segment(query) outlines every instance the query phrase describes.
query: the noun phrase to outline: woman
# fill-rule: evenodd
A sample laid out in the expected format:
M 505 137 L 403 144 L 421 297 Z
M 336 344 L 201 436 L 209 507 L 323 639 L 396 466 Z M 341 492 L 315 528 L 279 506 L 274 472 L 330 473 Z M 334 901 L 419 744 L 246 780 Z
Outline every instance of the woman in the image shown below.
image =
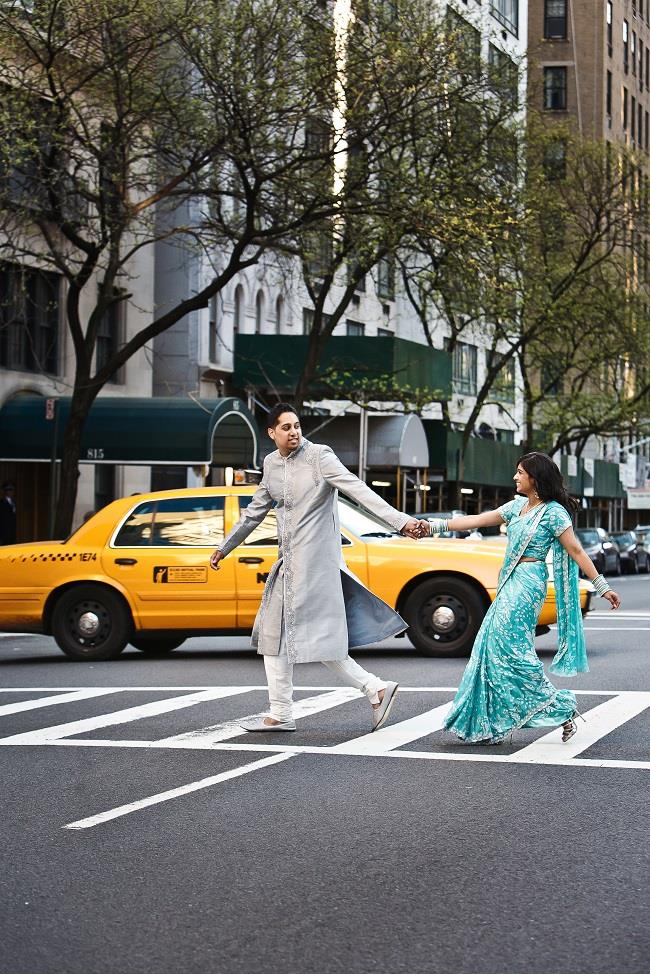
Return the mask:
M 576 732 L 576 699 L 572 690 L 557 690 L 546 676 L 534 648 L 535 627 L 546 595 L 548 574 L 545 561 L 549 548 L 553 548 L 554 585 L 556 592 L 559 646 L 550 671 L 568 677 L 588 670 L 578 590 L 578 568 L 592 581 L 597 593 L 611 603 L 612 610 L 619 608 L 620 600 L 582 548 L 573 531 L 571 517 L 578 505 L 568 494 L 557 465 L 544 453 L 532 452 L 520 457 L 514 479 L 518 497 L 497 509 L 479 515 L 430 520 L 429 534 L 507 524 L 508 543 L 496 595 L 478 632 L 468 664 L 444 726 L 464 740 L 475 743 L 498 743 L 519 727 L 563 726 L 562 741 L 567 742 Z

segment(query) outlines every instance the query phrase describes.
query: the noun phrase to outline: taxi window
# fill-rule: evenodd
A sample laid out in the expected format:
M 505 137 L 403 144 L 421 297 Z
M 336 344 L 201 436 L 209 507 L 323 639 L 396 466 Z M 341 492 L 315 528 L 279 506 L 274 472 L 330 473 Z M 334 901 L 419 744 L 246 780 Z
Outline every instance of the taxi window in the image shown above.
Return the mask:
M 272 509 L 266 516 L 262 523 L 254 529 L 251 533 L 243 542 L 244 545 L 278 545 L 278 540 L 277 521 L 276 510 Z M 253 499 L 252 497 L 240 496 L 239 499 L 240 511 L 243 511 Z M 350 540 L 341 534 L 341 546 L 353 544 Z
M 120 547 L 131 547 L 147 545 L 151 543 L 153 515 L 155 507 L 155 502 L 149 502 L 138 505 L 129 516 L 120 529 L 115 539 L 114 545 Z
M 213 547 L 224 538 L 224 497 L 205 496 L 162 499 L 156 502 L 149 502 L 138 506 L 124 523 L 115 540 L 115 547 L 131 546 L 200 546 Z
M 277 517 L 275 507 L 266 516 L 260 525 L 256 526 L 249 536 L 244 540 L 243 544 L 248 546 L 263 545 L 278 545 Z M 239 496 L 239 506 L 242 513 L 252 500 L 253 496 Z

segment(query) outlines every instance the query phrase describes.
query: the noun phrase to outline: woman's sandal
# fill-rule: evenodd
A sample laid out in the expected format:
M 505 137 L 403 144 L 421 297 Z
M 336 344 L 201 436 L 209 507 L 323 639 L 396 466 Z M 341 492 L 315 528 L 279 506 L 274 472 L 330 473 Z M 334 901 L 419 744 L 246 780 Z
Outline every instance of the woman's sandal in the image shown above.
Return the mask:
M 578 715 L 585 722 L 584 718 L 579 711 L 574 710 L 569 720 L 565 721 L 562 725 L 562 742 L 567 743 L 577 732 L 577 724 L 575 719 Z

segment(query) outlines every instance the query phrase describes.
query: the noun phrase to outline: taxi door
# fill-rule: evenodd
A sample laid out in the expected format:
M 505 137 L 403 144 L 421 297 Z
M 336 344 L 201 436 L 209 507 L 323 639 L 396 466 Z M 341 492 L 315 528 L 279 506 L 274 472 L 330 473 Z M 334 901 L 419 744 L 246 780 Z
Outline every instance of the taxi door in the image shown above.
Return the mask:
M 278 540 L 276 512 L 272 509 L 264 520 L 233 553 L 230 557 L 236 559 L 237 585 L 237 618 L 239 627 L 252 627 L 261 599 L 264 586 L 270 570 L 278 557 Z M 343 530 L 341 536 L 342 552 L 347 565 L 354 574 L 366 585 L 368 580 L 367 557 L 367 546 L 348 530 Z M 251 501 L 252 497 L 240 496 L 239 500 L 241 511 Z
M 102 556 L 104 574 L 117 580 L 131 593 L 141 629 L 211 630 L 236 627 L 235 569 L 230 559 L 223 560 L 218 572 L 210 568 L 209 560 L 215 546 L 224 536 L 225 496 L 197 495 L 147 501 L 137 504 L 118 528 Z
M 367 587 L 368 585 L 368 568 L 367 545 L 356 537 L 346 529 L 342 529 L 341 535 L 342 551 L 345 562 L 352 573 Z
M 273 508 L 265 518 L 237 548 L 221 564 L 233 562 L 236 574 L 237 604 L 237 627 L 242 628 L 252 628 L 260 603 L 265 583 L 271 568 L 278 558 L 278 538 L 276 512 Z M 237 498 L 241 513 L 251 501 L 253 497 L 241 495 Z

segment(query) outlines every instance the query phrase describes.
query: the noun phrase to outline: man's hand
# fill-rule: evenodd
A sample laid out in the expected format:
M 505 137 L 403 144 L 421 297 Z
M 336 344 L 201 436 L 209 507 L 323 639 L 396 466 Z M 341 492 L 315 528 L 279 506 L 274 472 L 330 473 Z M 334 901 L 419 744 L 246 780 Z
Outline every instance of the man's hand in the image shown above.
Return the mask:
M 427 522 L 421 521 L 415 518 L 411 518 L 404 526 L 401 530 L 402 534 L 414 540 L 420 539 L 428 534 L 428 527 Z
M 219 563 L 224 556 L 222 552 L 217 548 L 213 553 L 210 559 L 210 567 L 215 570 L 219 570 Z

